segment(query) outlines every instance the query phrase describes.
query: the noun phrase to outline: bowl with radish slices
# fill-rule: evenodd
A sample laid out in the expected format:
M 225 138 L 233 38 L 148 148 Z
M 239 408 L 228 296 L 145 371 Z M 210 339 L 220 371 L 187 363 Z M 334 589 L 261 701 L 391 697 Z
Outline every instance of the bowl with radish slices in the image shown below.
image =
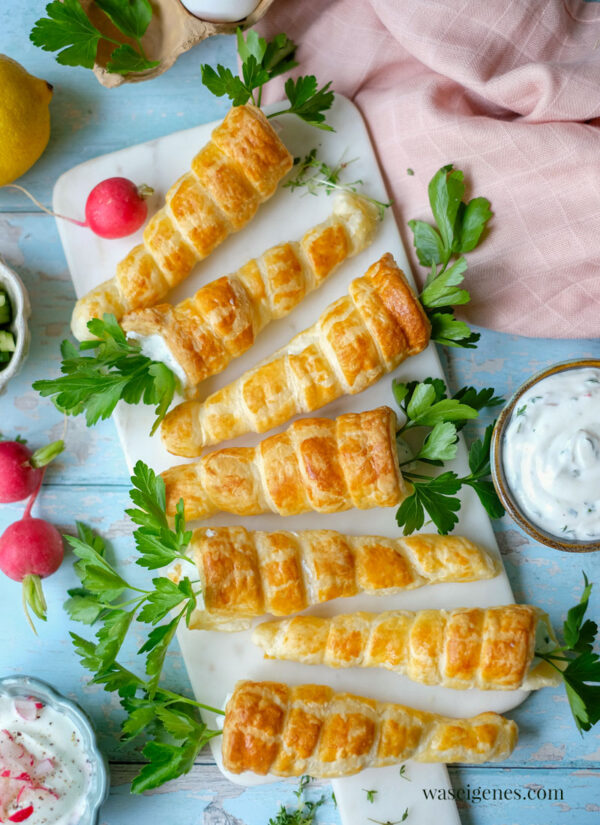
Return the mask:
M 29 297 L 23 283 L 17 274 L 4 263 L 0 257 L 0 394 L 4 391 L 11 378 L 19 372 L 25 361 L 29 350 L 30 337 L 28 322 L 31 313 Z
M 90 721 L 78 705 L 56 692 L 50 685 L 33 677 L 20 675 L 0 678 L 0 821 L 12 823 L 67 825 L 97 825 L 101 805 L 108 794 L 108 774 L 105 761 L 97 746 L 96 737 Z

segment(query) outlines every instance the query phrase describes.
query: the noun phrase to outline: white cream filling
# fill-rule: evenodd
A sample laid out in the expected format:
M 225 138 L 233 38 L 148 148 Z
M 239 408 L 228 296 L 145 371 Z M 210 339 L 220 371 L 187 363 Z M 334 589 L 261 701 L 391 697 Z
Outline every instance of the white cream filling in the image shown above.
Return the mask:
M 135 332 L 128 332 L 126 336 L 140 342 L 142 354 L 154 361 L 162 362 L 175 374 L 179 381 L 182 391 L 186 388 L 189 382 L 186 374 L 183 368 L 175 358 L 164 339 L 160 334 L 154 334 L 146 336 Z

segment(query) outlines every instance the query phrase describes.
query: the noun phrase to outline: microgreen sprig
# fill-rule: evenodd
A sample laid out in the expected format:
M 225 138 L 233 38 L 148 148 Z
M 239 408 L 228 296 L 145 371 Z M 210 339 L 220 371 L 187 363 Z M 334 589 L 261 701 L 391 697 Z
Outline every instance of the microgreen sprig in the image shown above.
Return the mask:
M 374 818 L 368 818 L 368 821 L 375 823 L 377 825 L 399 825 L 404 822 L 405 822 L 408 817 L 409 812 L 407 807 L 403 813 L 400 819 L 395 821 L 385 820 L 385 821 L 373 819 Z
M 162 362 L 153 360 L 142 354 L 140 345 L 128 339 L 113 314 L 104 314 L 103 320 L 93 319 L 86 324 L 95 339 L 81 342 L 78 349 L 69 341 L 63 341 L 61 347 L 62 361 L 60 378 L 34 381 L 32 387 L 43 396 L 51 396 L 58 409 L 68 415 L 85 414 L 87 426 L 93 426 L 98 420 L 109 418 L 120 399 L 129 404 L 144 403 L 155 407 L 156 418 L 151 429 L 152 436 L 166 414 L 179 384 L 178 377 Z M 81 354 L 91 350 L 97 350 L 92 357 Z
M 592 650 L 598 631 L 598 624 L 590 619 L 584 620 L 593 586 L 588 580 L 587 576 L 583 572 L 584 588 L 580 601 L 568 611 L 567 617 L 563 624 L 563 633 L 565 644 L 550 651 L 544 650 L 536 650 L 535 655 L 549 664 L 561 674 L 569 703 L 577 728 L 582 733 L 589 730 L 600 721 L 600 656 Z
M 136 46 L 119 41 L 97 28 L 81 5 L 81 0 L 54 0 L 45 7 L 48 17 L 37 20 L 30 34 L 30 40 L 37 46 L 47 51 L 57 51 L 56 61 L 63 65 L 93 68 L 100 42 L 105 42 L 114 46 L 106 66 L 108 72 L 124 75 L 134 72 L 142 72 L 157 66 L 161 62 L 148 59 L 141 41 L 151 21 L 153 11 L 149 0 L 95 0 L 95 4 L 122 35 L 133 40 Z
M 483 439 L 474 442 L 469 451 L 469 474 L 461 477 L 451 470 L 434 477 L 416 472 L 415 465 L 419 463 L 440 466 L 456 457 L 459 430 L 470 420 L 475 419 L 481 409 L 502 403 L 503 399 L 495 396 L 492 387 L 478 391 L 471 387 L 463 387 L 451 398 L 447 397 L 444 383 L 441 379 L 429 378 L 422 382 L 404 383 L 394 380 L 392 384 L 393 395 L 406 419 L 396 435 L 406 449 L 405 435 L 413 430 L 420 432 L 424 427 L 429 430 L 417 448 L 410 448 L 410 456 L 402 462 L 403 475 L 413 486 L 413 493 L 405 499 L 396 513 L 396 519 L 405 536 L 422 528 L 426 513 L 442 535 L 450 532 L 458 522 L 457 514 L 461 505 L 457 494 L 464 485 L 472 487 L 491 518 L 499 518 L 505 513 L 489 478 L 490 471 L 490 447 L 493 424 L 487 427 Z
M 460 287 L 464 279 L 467 264 L 463 255 L 476 247 L 491 216 L 490 202 L 481 196 L 464 203 L 465 186 L 463 172 L 449 164 L 441 168 L 430 181 L 428 191 L 430 205 L 437 227 L 420 220 L 412 220 L 407 222 L 413 233 L 413 241 L 419 262 L 430 269 L 420 300 L 432 324 L 432 340 L 447 346 L 474 348 L 480 336 L 472 332 L 466 323 L 454 318 L 453 307 L 468 303 L 470 299 L 468 291 Z
M 285 805 L 281 805 L 275 817 L 269 819 L 268 825 L 314 825 L 317 811 L 325 802 L 325 797 L 321 796 L 318 800 L 314 801 L 304 799 L 304 792 L 309 783 L 311 778 L 308 776 L 301 776 L 298 787 L 294 794 L 299 801 L 299 806 L 294 810 L 288 809 Z
M 313 148 L 304 158 L 296 158 L 294 162 L 296 169 L 296 174 L 282 185 L 292 190 L 303 188 L 312 195 L 317 195 L 320 190 L 324 190 L 327 195 L 337 191 L 347 191 L 356 192 L 363 183 L 361 179 L 343 183 L 341 179 L 342 174 L 348 166 L 356 160 L 342 161 L 332 167 L 317 157 L 317 149 Z M 374 205 L 378 209 L 380 220 L 384 217 L 385 209 L 392 205 L 392 201 L 385 202 L 366 196 L 361 193 L 361 197 Z
M 119 693 L 122 706 L 128 715 L 122 726 L 122 738 L 126 741 L 145 733 L 153 737 L 144 747 L 143 753 L 149 761 L 132 784 L 133 792 L 139 793 L 189 771 L 197 754 L 211 738 L 220 734 L 219 730 L 210 730 L 198 715 L 201 708 L 222 715 L 222 711 L 167 690 L 159 684 L 166 654 L 178 626 L 183 619 L 189 624 L 200 590 L 198 583 L 185 576 L 175 582 L 164 576 L 152 578 L 152 589 L 143 589 L 128 582 L 107 558 L 107 549 L 103 540 L 86 526 L 78 522 L 78 535 L 65 537 L 78 559 L 73 567 L 80 580 L 80 586 L 70 590 L 65 608 L 73 620 L 98 627 L 93 642 L 71 632 L 73 644 L 83 666 L 94 674 L 90 683 L 103 685 L 105 690 Z M 126 511 L 139 528 L 133 533 L 139 556 L 135 563 L 152 570 L 177 561 L 193 564 L 185 552 L 193 534 L 186 530 L 182 500 L 178 505 L 174 528 L 169 527 L 165 512 L 165 489 L 163 480 L 139 460 L 134 469 L 130 497 L 135 507 Z M 153 627 L 137 653 L 145 655 L 145 678 L 141 678 L 116 661 L 134 622 Z M 174 618 L 162 623 L 174 611 Z
M 289 71 L 298 65 L 295 59 L 296 44 L 282 32 L 268 42 L 253 30 L 248 30 L 246 39 L 239 27 L 237 33 L 237 49 L 241 64 L 241 77 L 234 75 L 231 70 L 218 63 L 216 69 L 207 64 L 201 65 L 202 82 L 215 96 L 227 96 L 235 107 L 251 101 L 257 106 L 261 105 L 263 86 L 273 78 Z M 268 115 L 269 119 L 287 113 L 296 115 L 306 122 L 323 130 L 334 131 L 325 121 L 325 113 L 332 105 L 334 97 L 330 82 L 319 88 L 316 77 L 309 75 L 287 80 L 284 87 L 289 106 Z

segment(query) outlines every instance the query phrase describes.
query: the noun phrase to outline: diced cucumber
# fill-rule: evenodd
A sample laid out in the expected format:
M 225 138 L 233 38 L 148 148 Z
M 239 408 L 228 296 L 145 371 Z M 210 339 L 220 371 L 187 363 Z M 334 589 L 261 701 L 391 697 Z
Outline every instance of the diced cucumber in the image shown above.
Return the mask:
M 0 330 L 0 352 L 11 353 L 15 351 L 15 342 L 13 334 L 10 331 Z
M 12 316 L 9 298 L 5 291 L 0 289 L 0 325 L 4 325 L 10 323 Z

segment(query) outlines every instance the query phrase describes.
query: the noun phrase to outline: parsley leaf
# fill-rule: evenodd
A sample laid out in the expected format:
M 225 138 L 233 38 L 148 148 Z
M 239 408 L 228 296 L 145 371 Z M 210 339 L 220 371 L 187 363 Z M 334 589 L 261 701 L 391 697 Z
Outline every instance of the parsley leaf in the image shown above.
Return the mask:
M 37 46 L 47 51 L 60 51 L 55 60 L 62 65 L 93 68 L 98 45 L 102 35 L 91 22 L 81 7 L 79 0 L 55 0 L 46 6 L 47 18 L 39 19 L 30 34 L 30 40 Z
M 433 265 L 441 263 L 444 253 L 444 244 L 437 230 L 430 225 L 423 221 L 417 220 L 411 220 L 407 222 L 413 233 L 414 239 L 414 243 L 419 263 L 424 266 L 430 267 Z
M 477 245 L 488 221 L 492 215 L 490 208 L 490 202 L 485 198 L 480 197 L 472 199 L 468 204 L 461 204 L 462 210 L 459 207 L 460 220 L 455 228 L 457 237 L 455 243 L 458 250 L 462 253 L 472 251 Z
M 465 192 L 465 186 L 463 180 L 464 176 L 462 171 L 454 169 L 452 163 L 441 168 L 434 176 L 428 185 L 428 192 L 431 208 L 443 242 L 447 260 L 455 242 L 455 225 L 459 207 Z
M 395 381 L 393 385 L 395 395 L 403 392 L 401 406 L 408 419 L 404 429 L 426 426 L 434 427 L 438 423 L 454 421 L 464 421 L 478 417 L 478 411 L 463 403 L 458 399 L 439 398 L 439 386 L 427 381 L 405 385 L 406 391 L 402 390 L 399 382 Z
M 428 308 L 437 308 L 468 303 L 470 299 L 469 293 L 465 290 L 456 288 L 464 279 L 464 273 L 468 267 L 465 258 L 461 256 L 455 263 L 434 279 L 425 287 L 421 294 L 420 299 L 424 306 Z
M 465 188 L 463 171 L 455 169 L 452 164 L 441 167 L 430 182 L 428 189 L 430 205 L 437 227 L 420 220 L 409 220 L 419 264 L 431 268 L 420 299 L 432 325 L 431 339 L 445 346 L 474 348 L 480 336 L 470 330 L 467 324 L 454 318 L 453 307 L 467 303 L 471 299 L 468 291 L 460 287 L 467 265 L 462 253 L 471 251 L 476 247 L 491 216 L 489 200 L 477 197 L 467 203 L 463 202 Z
M 140 54 L 129 44 L 124 44 L 117 47 L 112 53 L 106 65 L 106 70 L 110 73 L 120 74 L 124 76 L 133 73 L 139 73 L 145 71 L 158 65 L 160 61 L 149 61 L 144 55 Z
M 422 461 L 426 459 L 430 462 L 435 461 L 441 462 L 454 459 L 456 455 L 457 445 L 457 431 L 456 426 L 452 423 L 447 421 L 436 423 L 432 430 L 426 437 L 419 451 L 413 459 Z
M 464 485 L 472 488 L 491 517 L 495 519 L 505 514 L 492 483 L 486 478 L 490 473 L 490 450 L 493 425 L 488 426 L 481 441 L 475 441 L 469 452 L 469 475 L 460 478 L 456 473 L 447 471 L 436 477 L 417 474 L 412 467 L 417 462 L 440 466 L 456 456 L 458 430 L 470 419 L 476 418 L 480 409 L 502 402 L 495 396 L 493 388 L 478 390 L 469 386 L 461 388 L 452 398 L 448 398 L 442 379 L 428 378 L 421 382 L 400 383 L 396 378 L 392 383 L 394 397 L 406 418 L 397 435 L 401 438 L 403 433 L 415 428 L 431 427 L 418 449 L 409 448 L 412 456 L 402 463 L 411 466 L 402 472 L 412 486 L 412 492 L 401 505 L 396 514 L 397 522 L 407 535 L 423 527 L 427 515 L 442 534 L 448 533 L 457 523 L 460 500 L 456 495 Z
M 563 626 L 563 633 L 565 642 L 570 649 L 580 652 L 584 652 L 591 651 L 594 638 L 598 630 L 597 624 L 589 619 L 582 624 L 584 616 L 587 610 L 590 596 L 592 591 L 592 584 L 590 584 L 585 573 L 583 573 L 584 581 L 584 589 L 581 597 L 579 603 L 569 610 Z
M 62 376 L 55 379 L 43 379 L 33 383 L 33 389 L 45 397 L 50 396 L 59 410 L 69 415 L 85 414 L 87 426 L 93 426 L 98 420 L 109 418 L 120 399 L 129 404 L 144 403 L 155 407 L 156 418 L 151 431 L 152 435 L 166 414 L 179 384 L 177 377 L 165 364 L 152 360 L 141 353 L 141 345 L 127 340 L 125 334 L 112 314 L 104 314 L 103 320 L 93 319 L 86 324 L 94 336 L 93 340 L 81 342 L 78 350 L 69 341 L 64 341 L 61 347 L 63 358 L 61 365 Z M 86 357 L 80 353 L 96 349 L 96 355 Z
M 93 68 L 100 42 L 105 41 L 115 46 L 107 63 L 107 71 L 125 75 L 131 72 L 141 72 L 159 65 L 159 61 L 152 61 L 147 58 L 141 40 L 149 25 L 152 15 L 152 9 L 149 0 L 96 0 L 96 4 L 122 34 L 135 40 L 137 48 L 118 41 L 99 30 L 91 21 L 79 0 L 54 0 L 45 7 L 48 17 L 37 20 L 30 34 L 30 40 L 37 46 L 47 51 L 58 51 L 57 62 L 63 65 Z
M 163 567 L 177 560 L 190 561 L 184 552 L 192 537 L 192 532 L 186 530 L 183 499 L 177 503 L 173 528 L 169 525 L 166 515 L 166 497 L 164 480 L 142 462 L 138 461 L 134 468 L 134 473 L 131 479 L 134 488 L 130 491 L 130 497 L 136 507 L 125 511 L 139 527 L 134 533 L 139 558 L 135 560 L 138 565 L 152 569 Z
M 118 693 L 127 716 L 122 725 L 122 739 L 129 740 L 144 733 L 152 737 L 142 751 L 148 761 L 131 785 L 135 794 L 153 788 L 190 770 L 198 753 L 211 738 L 220 735 L 221 731 L 209 729 L 198 714 L 201 708 L 221 715 L 222 711 L 170 691 L 159 684 L 166 655 L 182 617 L 189 623 L 199 593 L 187 576 L 176 583 L 165 576 L 152 579 L 152 589 L 146 590 L 129 584 L 109 561 L 104 541 L 85 525 L 78 523 L 78 536 L 65 536 L 79 560 L 74 567 L 82 585 L 70 591 L 65 607 L 74 621 L 99 625 L 94 642 L 71 632 L 72 642 L 83 666 L 93 673 L 90 683 L 102 685 L 106 691 Z M 128 511 L 139 526 L 134 536 L 145 567 L 154 567 L 161 542 L 165 544 L 164 557 L 167 561 L 176 556 L 192 563 L 183 553 L 192 535 L 186 530 L 182 501 L 179 505 L 174 529 L 170 528 L 164 511 L 165 495 L 162 479 L 143 463 L 137 462 L 130 497 L 137 508 Z M 118 663 L 117 657 L 134 623 L 154 625 L 138 652 L 147 654 L 145 668 L 148 679 L 143 679 Z M 158 624 L 175 609 L 180 611 L 165 624 Z M 143 544 L 152 538 L 150 550 Z
M 431 323 L 431 339 L 437 343 L 446 346 L 475 349 L 481 335 L 472 331 L 465 322 L 460 321 L 454 318 L 452 312 L 445 311 L 443 312 L 436 312 L 429 314 L 429 319 Z
M 563 631 L 565 646 L 559 646 L 553 650 L 535 651 L 535 655 L 549 664 L 561 674 L 565 686 L 565 690 L 577 729 L 582 733 L 589 730 L 600 721 L 600 656 L 592 650 L 598 629 L 597 623 L 589 619 L 583 621 L 588 606 L 592 586 L 583 572 L 584 588 L 579 603 L 569 610 L 563 625 Z
M 216 70 L 211 66 L 204 63 L 201 67 L 201 75 L 203 84 L 217 97 L 228 96 L 231 100 L 234 106 L 243 105 L 250 99 L 251 93 L 245 86 L 241 79 L 233 74 L 230 69 L 218 64 Z
M 326 131 L 335 131 L 325 121 L 325 116 L 323 112 L 331 108 L 334 98 L 334 92 L 330 90 L 331 82 L 327 83 L 319 89 L 315 75 L 298 77 L 295 81 L 291 78 L 286 81 L 284 88 L 290 104 L 289 108 L 269 116 L 273 118 L 277 114 L 291 113 L 296 115 L 309 124 Z
M 461 482 L 455 472 L 446 472 L 425 482 L 414 480 L 412 475 L 406 474 L 413 484 L 413 493 L 401 505 L 396 514 L 397 525 L 404 527 L 403 535 L 407 535 L 419 530 L 423 527 L 426 512 L 441 534 L 447 534 L 452 530 L 458 521 L 456 513 L 460 508 L 460 500 L 455 497 L 461 486 Z
M 455 393 L 453 397 L 458 400 L 479 411 L 480 409 L 501 405 L 505 403 L 505 399 L 499 396 L 494 396 L 494 388 L 485 388 L 478 390 L 471 386 L 465 386 Z
M 219 64 L 215 70 L 206 63 L 201 66 L 202 83 L 216 96 L 227 96 L 235 107 L 251 100 L 254 105 L 261 106 L 262 87 L 273 78 L 289 71 L 298 65 L 295 59 L 296 44 L 283 33 L 277 34 L 271 41 L 267 41 L 252 30 L 248 31 L 245 39 L 241 28 L 237 28 L 237 49 L 241 64 L 241 78 L 236 76 L 228 69 Z M 271 118 L 286 113 L 295 114 L 306 122 L 321 129 L 333 131 L 326 123 L 324 112 L 331 108 L 334 97 L 330 82 L 319 88 L 315 77 L 311 75 L 286 80 L 285 91 L 290 106 L 267 116 Z
M 149 0 L 96 0 L 96 3 L 120 31 L 127 36 L 138 40 L 144 35 L 151 21 L 152 15 L 152 8 Z

